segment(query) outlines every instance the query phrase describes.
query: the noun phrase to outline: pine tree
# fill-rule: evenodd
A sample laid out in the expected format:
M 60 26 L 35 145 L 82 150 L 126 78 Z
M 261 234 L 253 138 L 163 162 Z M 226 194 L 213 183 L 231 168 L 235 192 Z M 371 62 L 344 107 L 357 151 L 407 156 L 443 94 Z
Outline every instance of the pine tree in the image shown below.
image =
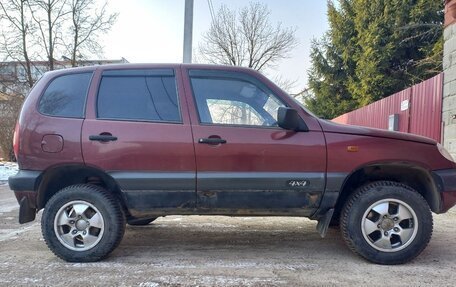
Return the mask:
M 311 54 L 312 66 L 308 73 L 309 81 L 309 88 L 315 96 L 307 98 L 306 105 L 315 113 L 324 118 L 331 118 L 348 110 L 353 110 L 356 106 L 348 90 L 348 85 L 351 80 L 349 75 L 353 75 L 356 65 L 351 56 L 357 48 L 356 37 L 354 26 L 354 17 L 351 0 L 342 0 L 340 3 L 340 9 L 336 9 L 335 5 L 331 2 L 328 3 L 328 20 L 330 25 L 330 29 L 322 39 L 318 41 L 314 40 L 311 49 Z
M 340 0 L 337 5 L 332 2 L 328 2 L 328 18 L 330 29 L 322 39 L 313 43 L 311 54 L 312 66 L 309 72 L 309 87 L 314 95 L 306 103 L 311 110 L 323 117 L 331 118 L 385 97 L 439 73 L 442 69 L 442 47 L 443 1 L 427 0 Z

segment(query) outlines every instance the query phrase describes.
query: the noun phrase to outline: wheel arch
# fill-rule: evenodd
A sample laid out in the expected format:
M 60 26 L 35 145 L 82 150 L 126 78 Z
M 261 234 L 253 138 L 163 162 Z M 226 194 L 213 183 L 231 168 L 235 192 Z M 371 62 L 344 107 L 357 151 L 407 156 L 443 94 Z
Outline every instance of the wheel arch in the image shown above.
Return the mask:
M 342 186 L 335 208 L 335 216 L 338 217 L 343 206 L 350 194 L 351 194 L 359 187 L 368 183 L 381 180 L 388 180 L 404 184 L 412 188 L 424 197 L 430 208 L 434 212 L 438 212 L 440 209 L 441 200 L 439 192 L 430 171 L 420 166 L 409 163 L 393 163 L 374 163 L 367 165 L 358 168 L 348 175 Z
M 38 210 L 43 209 L 47 202 L 55 193 L 64 188 L 76 184 L 84 184 L 88 183 L 103 187 L 117 198 L 126 212 L 125 204 L 121 192 L 121 191 L 115 180 L 109 175 L 97 168 L 83 165 L 73 165 L 64 165 L 54 166 L 46 170 L 42 175 L 38 191 L 36 202 L 36 206 Z

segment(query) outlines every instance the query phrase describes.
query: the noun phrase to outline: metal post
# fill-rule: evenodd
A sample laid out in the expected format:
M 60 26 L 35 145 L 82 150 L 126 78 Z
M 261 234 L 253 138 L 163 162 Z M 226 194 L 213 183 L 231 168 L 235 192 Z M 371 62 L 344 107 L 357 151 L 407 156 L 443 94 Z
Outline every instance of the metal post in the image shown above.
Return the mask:
M 183 54 L 183 62 L 186 63 L 191 63 L 192 61 L 192 41 L 193 19 L 193 5 L 194 1 L 192 0 L 186 0 L 185 3 L 185 8 L 184 29 L 184 33 Z

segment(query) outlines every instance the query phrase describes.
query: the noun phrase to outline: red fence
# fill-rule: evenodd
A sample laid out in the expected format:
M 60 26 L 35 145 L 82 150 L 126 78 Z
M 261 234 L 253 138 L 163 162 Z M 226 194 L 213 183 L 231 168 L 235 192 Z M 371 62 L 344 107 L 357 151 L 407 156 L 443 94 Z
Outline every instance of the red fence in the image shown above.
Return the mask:
M 416 134 L 429 137 L 441 143 L 442 118 L 443 72 L 440 74 L 421 83 L 411 87 L 364 107 L 342 115 L 332 120 L 338 123 L 371 127 L 385 129 L 389 129 L 389 119 L 391 115 L 398 115 L 398 131 Z

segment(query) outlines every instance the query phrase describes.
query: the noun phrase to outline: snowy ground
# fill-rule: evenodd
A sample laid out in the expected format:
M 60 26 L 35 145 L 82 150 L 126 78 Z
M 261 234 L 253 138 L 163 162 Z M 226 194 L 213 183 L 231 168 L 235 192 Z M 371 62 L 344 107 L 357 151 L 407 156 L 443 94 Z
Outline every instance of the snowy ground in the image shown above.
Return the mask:
M 17 174 L 18 168 L 16 163 L 8 162 L 0 162 L 0 184 L 1 184 L 5 183 L 8 179 L 9 176 Z
M 20 225 L 18 221 L 18 204 L 12 191 L 5 185 L 0 185 L 0 286 L 103 286 L 206 287 L 277 287 L 300 286 L 382 286 L 456 286 L 456 208 L 443 215 L 434 215 L 434 233 L 431 242 L 421 255 L 408 264 L 393 266 L 382 266 L 369 263 L 351 252 L 345 245 L 338 230 L 331 228 L 322 240 L 315 229 L 316 222 L 304 218 L 288 217 L 172 216 L 161 218 L 146 226 L 127 226 L 125 235 L 119 247 L 104 261 L 93 263 L 68 263 L 59 259 L 47 248 L 40 231 L 40 211 L 35 221 Z

